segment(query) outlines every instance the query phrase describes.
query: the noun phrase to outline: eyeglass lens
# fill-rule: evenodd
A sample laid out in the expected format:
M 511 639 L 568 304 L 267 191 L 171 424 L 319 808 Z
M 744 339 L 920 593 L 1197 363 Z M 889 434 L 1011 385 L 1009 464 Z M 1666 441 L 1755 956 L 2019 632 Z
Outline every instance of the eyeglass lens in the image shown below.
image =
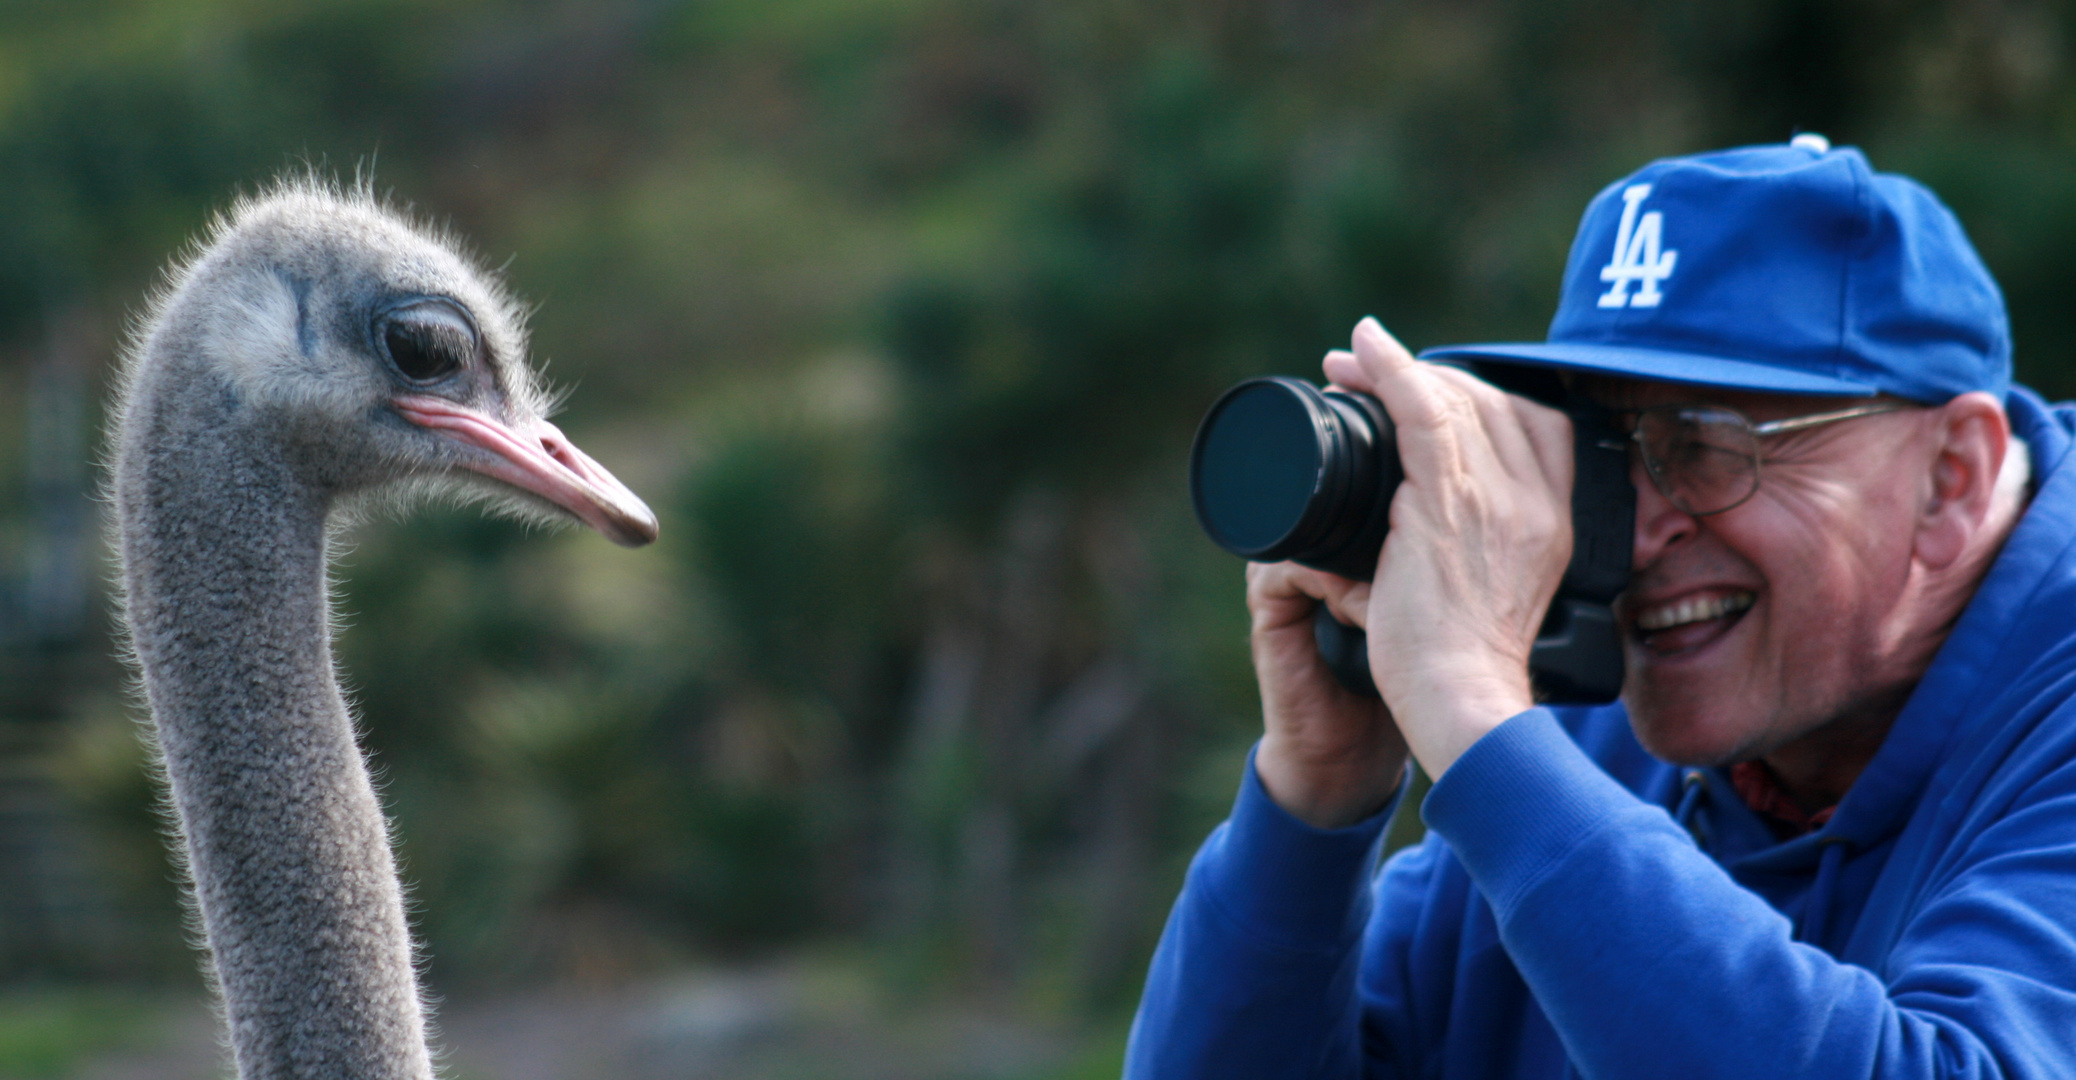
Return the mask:
M 1681 406 L 1672 408 L 1643 410 L 1637 417 L 1636 437 L 1647 469 L 1659 491 L 1684 513 L 1702 515 L 1721 512 L 1740 504 L 1756 490 L 1758 474 L 1758 441 L 1748 421 L 1737 412 L 1704 406 Z

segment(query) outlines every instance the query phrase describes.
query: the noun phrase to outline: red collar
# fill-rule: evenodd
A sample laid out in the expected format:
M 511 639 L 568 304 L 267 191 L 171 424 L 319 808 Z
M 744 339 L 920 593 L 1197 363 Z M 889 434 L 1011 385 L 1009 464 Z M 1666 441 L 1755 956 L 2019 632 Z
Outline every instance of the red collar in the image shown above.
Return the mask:
M 1815 832 L 1829 821 L 1836 809 L 1836 805 L 1823 808 L 1812 813 L 1806 812 L 1783 790 L 1771 769 L 1759 759 L 1732 764 L 1728 771 L 1733 788 L 1747 806 L 1765 818 L 1777 836 L 1787 839 Z

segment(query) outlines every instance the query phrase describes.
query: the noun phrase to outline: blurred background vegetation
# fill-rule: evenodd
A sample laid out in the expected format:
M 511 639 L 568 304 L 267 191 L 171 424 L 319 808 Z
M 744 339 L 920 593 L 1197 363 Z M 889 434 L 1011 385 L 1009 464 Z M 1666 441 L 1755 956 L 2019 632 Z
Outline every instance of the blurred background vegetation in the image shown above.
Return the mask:
M 1542 335 L 1577 214 L 1597 188 L 1653 157 L 1818 131 L 1928 182 L 1956 208 L 2009 293 L 2022 378 L 2055 397 L 2076 392 L 2076 308 L 2061 295 L 2076 240 L 2076 86 L 2066 5 L 2000 0 L 1567 0 L 1049 0 L 7 0 L 0 4 L 0 988 L 0 1042 L 76 1014 L 93 1042 L 121 1008 L 66 1008 L 80 987 L 191 988 L 197 980 L 113 641 L 94 487 L 101 403 L 122 333 L 165 261 L 232 199 L 287 171 L 356 176 L 464 234 L 538 306 L 535 352 L 574 393 L 563 426 L 659 509 L 664 542 L 639 553 L 441 510 L 364 528 L 342 570 L 343 656 L 396 822 L 434 986 L 460 1000 L 487 987 L 620 985 L 683 966 L 837 954 L 895 999 L 957 995 L 1116 1042 L 1160 922 L 1193 846 L 1222 814 L 1258 722 L 1246 663 L 1239 566 L 1197 535 L 1181 483 L 1192 424 L 1222 386 L 1257 372 L 1309 373 L 1362 314 L 1377 314 L 1411 345 Z M 47 1047 L 0 1067 L 59 1075 L 64 1055 Z

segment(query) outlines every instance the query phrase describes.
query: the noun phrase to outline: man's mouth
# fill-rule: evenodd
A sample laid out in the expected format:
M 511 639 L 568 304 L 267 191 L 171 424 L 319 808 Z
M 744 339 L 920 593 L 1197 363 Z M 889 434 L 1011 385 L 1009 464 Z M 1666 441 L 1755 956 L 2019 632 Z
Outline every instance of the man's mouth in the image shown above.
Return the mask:
M 1726 631 L 1756 602 L 1756 592 L 1743 590 L 1696 594 L 1641 609 L 1635 614 L 1634 625 L 1641 641 L 1655 652 L 1666 653 L 1682 651 L 1705 644 Z

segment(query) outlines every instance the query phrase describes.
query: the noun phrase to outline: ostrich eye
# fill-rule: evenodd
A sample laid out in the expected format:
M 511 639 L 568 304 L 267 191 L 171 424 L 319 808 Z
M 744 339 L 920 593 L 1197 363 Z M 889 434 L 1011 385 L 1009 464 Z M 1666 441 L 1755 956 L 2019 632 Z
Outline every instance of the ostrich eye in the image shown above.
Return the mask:
M 460 370 L 478 350 L 475 330 L 461 314 L 444 301 L 429 301 L 400 308 L 388 314 L 381 328 L 381 340 L 391 362 L 406 378 L 416 382 L 432 382 L 449 376 Z

